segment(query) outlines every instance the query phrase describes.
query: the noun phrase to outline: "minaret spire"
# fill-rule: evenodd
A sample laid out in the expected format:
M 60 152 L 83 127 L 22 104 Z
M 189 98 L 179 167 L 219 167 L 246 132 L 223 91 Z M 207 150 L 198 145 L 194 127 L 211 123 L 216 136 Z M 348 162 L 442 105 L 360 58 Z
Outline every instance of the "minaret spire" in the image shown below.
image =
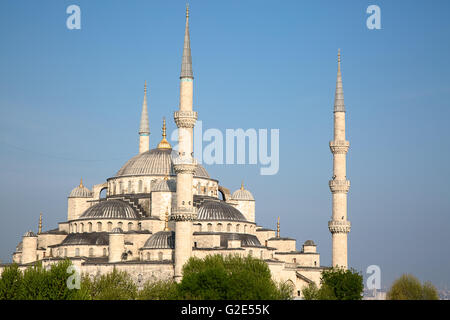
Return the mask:
M 40 212 L 39 222 L 38 227 L 38 234 L 41 234 L 42 232 L 42 212 Z
M 332 217 L 328 224 L 329 229 L 332 235 L 332 267 L 340 267 L 346 269 L 348 265 L 347 246 L 347 236 L 350 231 L 351 225 L 347 218 L 347 196 L 350 186 L 350 182 L 347 178 L 346 173 L 346 157 L 349 147 L 349 143 L 346 139 L 345 134 L 345 112 L 341 70 L 340 65 L 340 49 L 338 52 L 338 67 L 334 108 L 334 140 L 329 143 L 330 149 L 333 155 L 333 177 L 329 182 L 329 186 L 332 193 Z
M 183 52 L 182 63 L 180 79 L 184 78 L 188 78 L 193 79 L 192 62 L 191 52 L 190 45 L 189 24 L 189 6 L 190 5 L 186 4 L 186 21 L 185 30 L 184 43 Z
M 139 132 L 140 139 L 139 146 L 139 153 L 141 153 L 145 152 L 149 150 L 149 136 L 150 132 L 149 127 L 148 110 L 147 103 L 147 83 L 145 80 L 144 91 L 144 96 L 142 108 L 141 118 Z

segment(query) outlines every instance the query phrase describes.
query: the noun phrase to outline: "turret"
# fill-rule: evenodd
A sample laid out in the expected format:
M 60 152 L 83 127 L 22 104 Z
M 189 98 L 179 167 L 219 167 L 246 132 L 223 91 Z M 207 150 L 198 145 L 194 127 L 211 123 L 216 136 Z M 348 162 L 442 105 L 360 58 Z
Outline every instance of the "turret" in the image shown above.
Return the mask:
M 122 255 L 124 251 L 124 234 L 121 228 L 114 228 L 109 235 L 109 258 L 108 260 L 110 263 L 119 262 L 122 260 Z
M 329 229 L 332 235 L 332 267 L 341 267 L 346 269 L 348 265 L 347 250 L 347 235 L 350 230 L 350 223 L 347 219 L 347 194 L 350 186 L 350 182 L 346 176 L 346 157 L 349 147 L 349 143 L 346 139 L 345 134 L 345 110 L 343 89 L 340 62 L 340 50 L 338 53 L 338 67 L 334 108 L 334 140 L 329 143 L 330 149 L 333 155 L 333 177 L 329 182 L 329 186 L 332 193 L 332 217 L 328 224 Z
M 68 197 L 68 221 L 74 220 L 78 218 L 82 213 L 90 207 L 90 203 L 89 200 L 92 200 L 93 195 L 91 191 L 83 185 L 82 179 L 80 179 L 80 185 L 73 189 Z
M 33 262 L 37 260 L 37 251 L 38 239 L 36 235 L 32 231 L 28 231 L 28 232 L 24 234 L 22 242 L 23 243 L 22 256 L 22 263 L 25 264 Z
M 251 192 L 245 189 L 242 181 L 241 188 L 237 190 L 232 194 L 231 198 L 232 202 L 236 204 L 236 208 L 244 215 L 247 220 L 251 222 L 255 222 L 255 200 Z

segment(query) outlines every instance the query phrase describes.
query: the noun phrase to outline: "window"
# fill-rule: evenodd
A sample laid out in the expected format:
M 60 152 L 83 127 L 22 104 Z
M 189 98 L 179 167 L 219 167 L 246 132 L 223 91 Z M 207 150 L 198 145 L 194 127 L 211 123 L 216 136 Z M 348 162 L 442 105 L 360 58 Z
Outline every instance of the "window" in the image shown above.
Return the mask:
M 107 231 L 110 232 L 111 232 L 112 228 L 112 222 L 108 222 L 107 225 Z
M 247 225 L 244 225 L 244 233 L 248 232 L 247 231 Z
M 98 232 L 102 232 L 102 224 L 103 223 L 99 222 L 97 224 L 97 230 Z
M 88 224 L 88 232 L 92 232 L 92 224 L 90 221 Z
M 231 232 L 232 225 L 230 222 L 227 226 L 227 232 Z
M 142 191 L 142 187 L 143 185 L 142 180 L 139 180 L 138 186 L 138 190 L 140 194 Z
M 249 255 L 252 256 L 253 254 L 253 250 L 249 250 Z
M 95 249 L 91 248 L 89 250 L 89 256 L 92 257 L 94 256 L 94 250 Z
M 201 232 L 202 232 L 202 224 L 198 224 L 198 231 Z
M 76 223 L 74 225 L 75 233 L 79 232 L 78 231 L 78 227 Z
M 208 232 L 211 232 L 212 230 L 212 225 L 213 224 L 209 223 L 208 222 L 207 227 Z
M 219 223 L 218 222 L 216 230 L 219 232 L 223 231 L 222 230 L 222 225 L 223 224 Z
M 103 256 L 107 256 L 107 249 L 105 248 L 103 248 Z
M 163 259 L 163 254 L 164 253 L 160 252 L 158 254 L 158 260 L 162 261 Z
M 314 261 L 314 266 L 317 266 L 317 261 Z
M 150 260 L 151 255 L 149 254 L 151 253 L 147 253 L 146 256 L 146 260 Z
M 128 181 L 128 193 L 132 193 L 132 181 Z
M 64 257 L 67 257 L 67 248 L 64 248 L 64 252 L 63 250 L 64 254 Z
M 122 229 L 123 227 L 123 223 L 121 222 L 119 222 L 117 226 L 119 226 L 117 227 Z
M 128 224 L 128 231 L 132 231 L 133 229 L 133 223 L 131 222 L 129 223 Z
M 80 252 L 79 248 L 76 248 L 75 251 L 75 256 L 78 257 L 80 256 Z
M 83 233 L 84 231 L 84 225 L 82 222 L 80 225 L 80 232 Z
M 116 185 L 117 184 L 113 183 L 113 194 L 116 194 Z
M 142 229 L 142 225 L 139 221 L 138 226 L 138 230 L 141 231 Z
M 240 232 L 240 226 L 238 223 L 236 226 L 236 232 Z

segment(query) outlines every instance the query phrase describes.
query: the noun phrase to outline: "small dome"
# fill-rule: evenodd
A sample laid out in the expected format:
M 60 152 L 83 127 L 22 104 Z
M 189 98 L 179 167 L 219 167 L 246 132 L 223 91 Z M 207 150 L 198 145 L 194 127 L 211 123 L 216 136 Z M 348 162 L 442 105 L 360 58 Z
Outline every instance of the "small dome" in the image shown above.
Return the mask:
M 154 183 L 154 184 L 151 191 L 154 192 L 176 192 L 176 182 L 175 180 L 167 179 L 163 179 Z
M 127 161 L 117 173 L 115 177 L 139 175 L 158 175 L 175 176 L 175 172 L 173 166 L 173 159 L 178 156 L 177 152 L 171 149 L 156 148 L 139 154 Z M 194 175 L 195 177 L 210 178 L 205 168 L 198 164 Z
M 80 185 L 73 189 L 70 194 L 69 197 L 72 198 L 91 198 L 92 196 L 92 192 L 82 184 L 82 178 L 80 181 Z
M 199 206 L 197 220 L 222 220 L 243 221 L 247 221 L 246 219 L 240 211 L 232 206 L 224 202 L 212 200 L 207 200 L 200 207 Z
M 122 234 L 123 232 L 124 231 L 120 228 L 118 227 L 114 228 L 113 228 L 111 232 L 111 233 L 116 234 Z
M 139 217 L 133 208 L 128 204 L 122 201 L 118 200 L 105 200 L 107 201 L 102 201 L 94 205 L 89 208 L 81 215 L 79 219 L 112 219 L 138 219 Z
M 146 242 L 143 247 L 145 249 L 174 249 L 175 245 L 175 232 L 171 231 L 160 231 L 151 236 Z
M 308 240 L 304 242 L 304 246 L 316 246 L 313 240 Z
M 72 233 L 67 236 L 62 242 L 61 245 L 108 245 L 109 243 L 108 234 L 105 232 L 93 232 L 91 233 Z
M 254 201 L 254 198 L 250 191 L 249 191 L 245 189 L 244 188 L 243 184 L 242 184 L 240 189 L 239 189 L 234 192 L 233 193 L 231 197 L 232 200 L 241 200 Z
M 36 237 L 36 233 L 35 235 L 31 230 L 27 232 L 24 234 L 24 237 Z

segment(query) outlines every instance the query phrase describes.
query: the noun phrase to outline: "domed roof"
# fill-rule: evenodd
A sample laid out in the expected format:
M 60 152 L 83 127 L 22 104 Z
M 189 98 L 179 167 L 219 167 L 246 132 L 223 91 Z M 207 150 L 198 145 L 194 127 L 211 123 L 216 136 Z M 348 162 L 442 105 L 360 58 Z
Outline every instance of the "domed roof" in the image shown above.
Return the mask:
M 113 228 L 111 232 L 111 233 L 116 234 L 122 234 L 123 232 L 124 231 L 120 228 L 118 227 L 114 228 Z
M 71 233 L 62 241 L 61 245 L 107 245 L 109 244 L 109 240 L 108 235 L 106 232 L 93 232 L 91 233 Z
M 175 245 L 175 232 L 171 231 L 160 231 L 151 236 L 146 242 L 143 247 L 143 248 L 148 249 L 174 249 Z
M 167 179 L 161 179 L 153 184 L 152 187 L 152 192 L 156 191 L 157 192 L 176 192 L 176 182 L 175 180 Z
M 304 246 L 316 246 L 313 240 L 308 240 L 304 242 Z
M 169 149 L 156 148 L 139 154 L 127 161 L 117 173 L 115 177 L 135 175 L 161 175 L 174 176 L 175 172 L 173 166 L 173 159 L 178 156 L 176 151 Z M 197 168 L 194 174 L 195 177 L 209 178 L 209 175 L 203 166 L 197 164 Z
M 254 198 L 250 191 L 249 191 L 245 189 L 244 188 L 243 184 L 242 184 L 240 189 L 239 189 L 234 192 L 233 193 L 231 197 L 232 200 L 250 200 L 254 201 Z
M 79 219 L 105 219 L 109 218 L 132 219 L 138 219 L 139 217 L 133 208 L 128 204 L 122 201 L 118 200 L 108 200 L 106 201 L 102 201 L 94 205 L 89 208 L 81 215 Z
M 221 201 L 207 200 L 200 207 L 199 206 L 197 220 L 222 220 L 243 221 L 247 221 L 243 214 L 237 209 L 230 205 L 226 203 Z
M 24 242 L 20 241 L 16 248 L 16 252 L 22 252 L 23 248 L 23 243 Z
M 31 230 L 27 232 L 24 234 L 24 237 L 36 237 L 36 233 L 35 235 Z
M 70 194 L 69 197 L 86 198 L 91 198 L 92 196 L 92 192 L 82 184 L 82 178 L 80 181 L 80 185 L 73 189 Z

